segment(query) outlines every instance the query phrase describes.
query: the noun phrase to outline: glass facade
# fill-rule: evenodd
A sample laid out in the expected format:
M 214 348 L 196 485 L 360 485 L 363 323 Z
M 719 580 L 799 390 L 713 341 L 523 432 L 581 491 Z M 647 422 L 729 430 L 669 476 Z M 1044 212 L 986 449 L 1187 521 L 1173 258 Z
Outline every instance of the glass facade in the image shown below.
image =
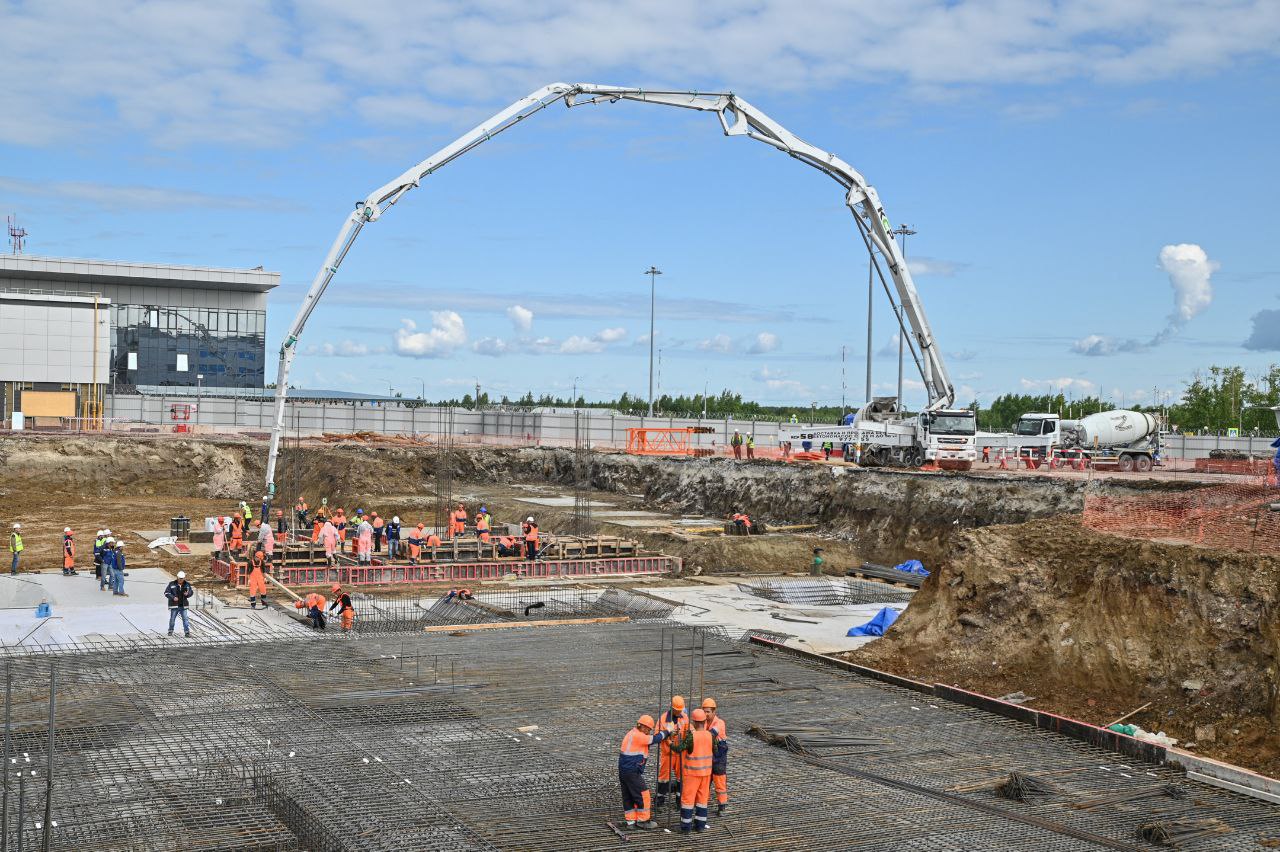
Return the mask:
M 264 386 L 265 310 L 255 310 L 129 305 L 112 305 L 112 339 L 111 382 L 115 385 L 196 385 L 196 375 L 203 375 L 202 385 L 210 387 L 246 388 Z

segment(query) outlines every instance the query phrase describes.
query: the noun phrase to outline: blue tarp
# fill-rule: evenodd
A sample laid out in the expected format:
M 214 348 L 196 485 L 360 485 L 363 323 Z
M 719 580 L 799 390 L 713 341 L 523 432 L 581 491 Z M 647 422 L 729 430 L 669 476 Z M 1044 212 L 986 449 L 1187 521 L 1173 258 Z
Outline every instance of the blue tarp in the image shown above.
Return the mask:
M 1272 442 L 1270 446 L 1275 448 L 1280 449 L 1280 438 L 1278 438 Z
M 919 560 L 908 560 L 895 566 L 894 569 L 900 571 L 925 576 L 929 576 L 930 572 L 925 568 Z
M 898 616 L 898 611 L 885 606 L 866 624 L 848 629 L 846 636 L 883 636 L 885 631 L 892 625 Z

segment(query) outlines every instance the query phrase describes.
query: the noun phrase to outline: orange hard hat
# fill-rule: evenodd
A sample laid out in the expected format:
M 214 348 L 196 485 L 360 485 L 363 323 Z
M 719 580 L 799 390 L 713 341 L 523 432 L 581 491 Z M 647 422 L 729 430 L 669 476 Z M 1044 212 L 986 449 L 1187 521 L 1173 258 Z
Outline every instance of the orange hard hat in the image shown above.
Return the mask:
M 639 719 L 637 723 L 637 727 L 641 726 L 653 728 L 655 724 L 653 717 L 648 714 L 644 714 Z
M 332 585 L 332 591 L 336 593 L 337 592 L 341 591 L 342 588 L 340 584 L 336 583 Z
M 685 706 L 685 701 L 683 697 L 679 695 L 673 695 L 671 701 L 671 707 L 678 709 L 683 709 Z
M 717 708 L 717 704 L 713 698 L 708 697 L 703 700 L 702 705 L 702 709 L 711 709 L 713 710 Z
M 705 722 L 707 717 L 705 712 L 701 709 L 694 709 L 691 714 L 691 719 L 696 722 Z

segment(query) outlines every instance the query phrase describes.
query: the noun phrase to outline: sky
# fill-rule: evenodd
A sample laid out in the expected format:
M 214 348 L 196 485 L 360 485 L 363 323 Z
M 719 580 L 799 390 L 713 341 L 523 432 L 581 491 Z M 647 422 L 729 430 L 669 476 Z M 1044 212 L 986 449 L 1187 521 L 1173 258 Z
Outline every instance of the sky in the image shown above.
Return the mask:
M 1280 131 L 1280 2 L 1218 2 L 753 0 L 570 2 L 521 0 L 114 2 L 0 0 L 0 208 L 28 229 L 26 254 L 270 269 L 283 275 L 268 304 L 268 382 L 274 379 L 274 354 L 353 203 L 529 92 L 555 81 L 736 93 L 810 143 L 844 158 L 876 187 L 892 224 L 912 227 L 905 249 L 921 299 L 962 404 L 1011 392 L 1103 393 L 1130 404 L 1173 395 L 1208 365 L 1243 365 L 1251 376 L 1280 361 L 1280 257 L 1277 252 L 1275 141 Z M 306 387 L 459 398 L 478 384 L 492 396 L 648 394 L 650 267 L 657 266 L 655 346 L 660 350 L 659 392 L 676 395 L 728 388 L 766 404 L 856 404 L 865 398 L 868 258 L 837 183 L 764 144 L 723 135 L 714 114 L 623 102 L 546 110 L 435 172 L 361 234 L 302 334 L 291 382 Z M 882 292 L 872 307 L 873 394 L 893 394 L 897 376 L 896 322 Z M 908 359 L 906 402 L 923 402 L 922 384 Z

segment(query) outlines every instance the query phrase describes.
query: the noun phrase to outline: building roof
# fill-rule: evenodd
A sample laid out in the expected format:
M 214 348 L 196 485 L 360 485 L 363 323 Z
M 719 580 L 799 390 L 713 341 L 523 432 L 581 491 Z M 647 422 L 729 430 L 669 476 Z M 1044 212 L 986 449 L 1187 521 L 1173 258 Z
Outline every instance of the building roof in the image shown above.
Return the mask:
M 54 258 L 25 255 L 0 255 L 0 287 L 6 279 L 46 280 L 70 283 L 176 287 L 265 293 L 280 284 L 280 273 L 254 269 L 237 269 L 63 258 Z
M 137 392 L 145 396 L 223 398 L 233 398 L 259 400 L 274 400 L 275 390 L 271 388 L 197 387 L 193 385 L 138 385 Z M 289 400 L 395 403 L 415 403 L 422 404 L 420 400 L 407 399 L 382 395 L 335 390 L 290 388 L 287 396 Z

